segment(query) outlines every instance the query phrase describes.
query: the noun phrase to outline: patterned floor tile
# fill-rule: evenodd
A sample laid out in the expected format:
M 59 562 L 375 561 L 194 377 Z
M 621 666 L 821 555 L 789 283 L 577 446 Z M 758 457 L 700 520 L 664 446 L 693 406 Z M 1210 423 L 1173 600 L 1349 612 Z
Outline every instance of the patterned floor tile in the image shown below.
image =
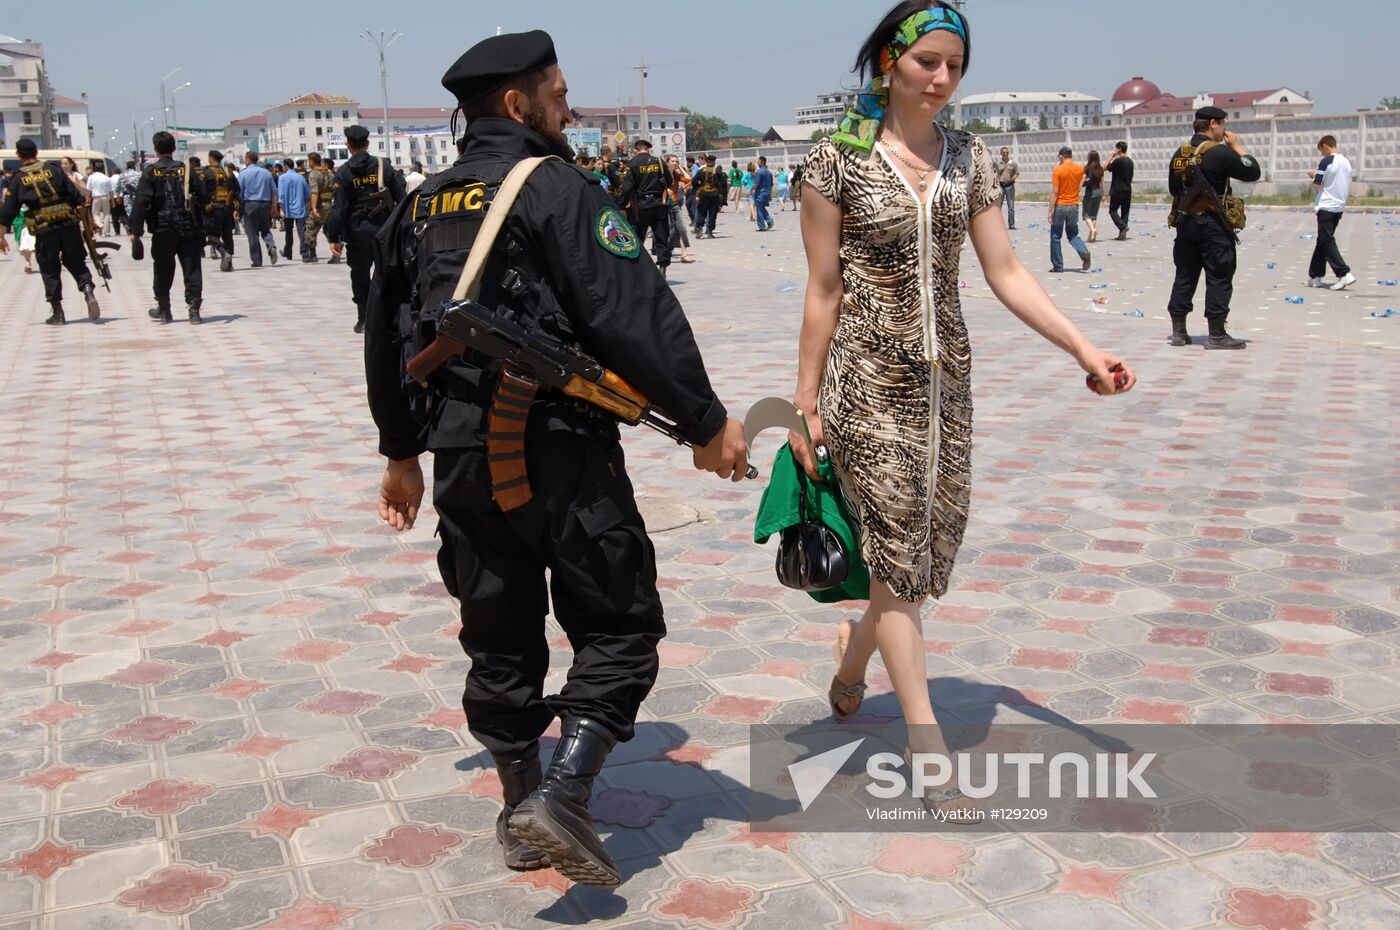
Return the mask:
M 0 929 L 78 930 L 543 927 L 590 922 L 627 927 L 975 928 L 1293 926 L 1391 927 L 1400 913 L 1400 852 L 1393 834 L 1036 834 L 1014 837 L 753 834 L 744 823 L 748 723 L 825 718 L 831 632 L 851 605 L 819 605 L 774 583 L 770 551 L 748 541 L 761 484 L 726 485 L 696 477 L 665 439 L 629 432 L 625 440 L 633 483 L 657 505 L 684 501 L 700 521 L 654 533 L 669 633 L 636 739 L 617 750 L 597 789 L 595 811 L 626 877 L 615 893 L 572 886 L 550 869 L 521 877 L 504 869 L 493 833 L 500 789 L 463 722 L 457 610 L 437 577 L 431 513 L 401 538 L 375 525 L 372 501 L 379 474 L 342 267 L 279 267 L 206 278 L 209 327 L 146 327 L 147 270 L 120 255 L 102 326 L 42 327 L 36 280 L 0 275 L 0 298 L 17 310 L 0 323 L 1 436 L 52 435 L 45 447 L 0 437 L 0 868 Z M 1093 303 L 1081 277 L 1036 275 L 1093 337 L 1132 360 L 1142 383 L 1122 404 L 1088 397 L 1070 363 L 997 307 L 969 251 L 961 292 L 978 357 L 972 517 L 949 595 L 925 617 L 926 661 L 938 707 L 982 719 L 1019 720 L 1043 706 L 1076 722 L 1400 719 L 1396 410 L 1358 391 L 1316 383 L 1315 370 L 1367 370 L 1379 384 L 1400 379 L 1400 330 L 1367 317 L 1386 296 L 1362 285 L 1345 295 L 1311 291 L 1304 307 L 1276 307 L 1284 281 L 1302 277 L 1304 213 L 1266 211 L 1242 248 L 1233 323 L 1254 342 L 1245 354 L 1164 349 L 1165 236 L 1143 236 L 1101 251 L 1107 304 Z M 801 314 L 800 244 L 795 217 L 761 240 L 726 213 L 722 233 L 673 276 L 724 399 L 739 411 L 759 396 L 791 392 L 792 352 Z M 875 661 L 866 713 L 897 714 L 887 675 Z M 165 384 L 199 376 L 199 403 L 171 405 Z M 1396 232 L 1387 225 L 1356 257 L 1379 265 Z M 566 676 L 565 641 L 552 625 L 551 689 Z M 1042 234 L 1013 237 L 1032 267 L 1044 257 Z M 760 468 L 778 444 L 765 436 L 757 450 Z M 1232 385 L 1229 410 L 1219 406 L 1218 384 Z M 1163 214 L 1144 209 L 1143 233 Z

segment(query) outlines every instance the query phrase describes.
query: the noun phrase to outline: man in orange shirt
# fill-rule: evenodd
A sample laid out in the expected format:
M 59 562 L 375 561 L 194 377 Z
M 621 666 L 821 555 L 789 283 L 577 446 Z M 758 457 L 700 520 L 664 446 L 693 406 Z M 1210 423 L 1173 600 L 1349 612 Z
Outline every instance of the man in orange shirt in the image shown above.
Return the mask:
M 1091 254 L 1079 235 L 1078 227 L 1080 194 L 1085 172 L 1084 168 L 1072 160 L 1072 151 L 1067 145 L 1059 149 L 1059 165 L 1052 171 L 1052 192 L 1047 221 L 1051 226 L 1051 273 L 1064 273 L 1061 243 L 1061 234 L 1067 234 L 1071 247 L 1075 249 L 1082 260 L 1082 270 L 1086 272 L 1091 268 Z

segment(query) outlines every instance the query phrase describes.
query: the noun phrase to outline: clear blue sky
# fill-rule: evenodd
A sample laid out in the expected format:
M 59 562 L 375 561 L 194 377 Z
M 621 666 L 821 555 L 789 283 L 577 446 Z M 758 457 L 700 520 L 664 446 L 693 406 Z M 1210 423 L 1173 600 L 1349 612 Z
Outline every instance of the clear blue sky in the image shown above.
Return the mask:
M 140 121 L 159 114 L 158 80 L 170 69 L 182 68 L 170 85 L 192 81 L 176 98 L 180 124 L 217 127 L 311 91 L 347 94 L 367 106 L 380 105 L 376 53 L 356 34 L 365 29 L 403 32 L 388 54 L 390 106 L 452 106 L 438 79 L 459 53 L 500 26 L 508 32 L 542 27 L 554 34 L 575 107 L 637 101 L 637 63 L 644 54 L 651 67 L 646 91 L 650 104 L 688 107 L 759 128 L 793 121 L 792 110 L 821 92 L 854 83 L 849 72 L 858 44 L 889 5 L 885 0 L 828 0 L 592 2 L 545 0 L 372 3 L 353 0 L 256 4 L 198 1 L 177 5 L 146 0 L 102 5 L 105 34 L 93 33 L 95 3 L 6 1 L 0 15 L 0 32 L 43 41 L 54 86 L 68 97 L 87 91 L 99 148 L 113 130 L 122 149 L 130 145 L 132 98 Z M 1198 0 L 967 0 L 975 51 L 964 94 L 1005 90 L 1076 90 L 1107 98 L 1121 81 L 1140 73 L 1177 95 L 1207 90 L 1251 90 L 1284 85 L 1312 93 L 1320 113 L 1353 111 L 1400 92 L 1400 69 L 1396 69 L 1394 0 L 1275 1 L 1268 4 Z M 256 12 L 261 11 L 265 39 L 248 41 Z M 216 9 L 233 22 L 225 28 L 212 13 Z M 1175 24 L 1199 22 L 1189 34 Z M 1202 52 L 1188 55 L 1192 35 Z

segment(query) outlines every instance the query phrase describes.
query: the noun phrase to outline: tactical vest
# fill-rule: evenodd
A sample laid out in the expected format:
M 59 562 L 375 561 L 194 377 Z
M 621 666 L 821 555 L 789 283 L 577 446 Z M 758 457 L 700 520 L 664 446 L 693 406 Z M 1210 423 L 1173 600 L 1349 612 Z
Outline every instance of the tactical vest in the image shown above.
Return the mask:
M 628 168 L 636 175 L 632 192 L 634 206 L 638 209 L 649 209 L 661 205 L 664 199 L 666 168 L 657 157 L 649 155 L 634 159 Z
M 204 169 L 204 175 L 209 188 L 210 203 L 206 207 L 206 212 L 212 212 L 213 207 L 228 207 L 232 194 L 233 186 L 235 182 L 230 170 L 222 168 L 209 167 Z
M 186 165 L 180 161 L 167 165 L 154 164 L 149 168 L 151 181 L 160 194 L 160 206 L 156 214 L 157 224 L 156 228 L 163 231 L 173 231 L 184 237 L 195 235 L 198 231 L 188 206 L 189 180 L 186 176 Z
M 77 209 L 58 191 L 54 180 L 56 168 L 42 162 L 36 162 L 22 166 L 18 170 L 21 202 L 30 206 L 25 222 L 29 233 L 36 235 L 77 219 Z
M 720 171 L 716 168 L 711 168 L 707 166 L 701 170 L 694 182 L 695 189 L 699 197 L 716 197 L 720 195 Z
M 313 171 L 319 186 L 317 190 L 318 198 L 317 212 L 325 212 L 331 208 L 336 185 L 334 172 L 322 167 Z
M 457 166 L 429 178 L 407 197 L 395 231 L 397 261 L 410 287 L 410 302 L 397 310 L 404 364 L 432 344 L 444 304 L 450 301 L 493 198 L 514 163 L 492 160 Z M 574 333 L 544 278 L 538 257 L 532 256 L 506 230 L 502 231 L 487 263 L 478 300 L 485 306 L 504 309 L 525 327 L 536 327 L 568 344 L 576 344 Z M 405 371 L 402 384 L 421 423 L 430 420 L 435 395 L 486 406 L 500 363 L 469 354 L 442 367 L 432 377 L 427 394 Z
M 1227 178 L 1224 193 L 1212 195 L 1213 189 L 1203 170 L 1204 154 L 1223 143 L 1209 140 L 1196 147 L 1189 141 L 1180 146 L 1173 158 L 1172 170 L 1182 185 L 1183 193 L 1174 200 L 1168 215 L 1168 225 L 1174 228 L 1181 215 L 1195 216 L 1211 213 L 1221 216 L 1230 228 L 1237 232 L 1243 230 L 1247 224 L 1245 205 L 1242 199 L 1233 195 Z
M 387 187 L 381 196 L 380 175 L 393 170 L 382 158 L 371 156 L 367 162 L 358 167 L 346 166 L 351 194 L 350 208 L 352 213 L 374 218 L 378 222 L 387 217 L 388 212 L 384 205 L 389 205 Z

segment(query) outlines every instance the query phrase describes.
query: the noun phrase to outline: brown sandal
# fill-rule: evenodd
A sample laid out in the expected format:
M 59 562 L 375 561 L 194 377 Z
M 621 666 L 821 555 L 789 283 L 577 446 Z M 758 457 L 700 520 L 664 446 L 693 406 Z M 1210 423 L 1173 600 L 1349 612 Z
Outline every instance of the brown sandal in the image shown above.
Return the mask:
M 925 808 L 936 814 L 936 808 L 940 805 L 950 803 L 966 796 L 956 785 L 949 785 L 937 791 L 927 791 L 919 797 Z M 913 765 L 911 748 L 907 746 L 904 755 L 904 761 L 907 767 L 912 771 Z
M 844 685 L 834 674 L 828 692 L 829 703 L 833 714 L 838 720 L 845 720 L 855 715 L 858 711 L 868 686 L 864 680 L 851 685 Z M 838 669 L 844 658 L 844 653 L 838 633 L 838 639 L 832 643 L 832 650 Z M 851 698 L 857 699 L 855 705 L 843 713 L 840 705 Z M 842 620 L 843 624 L 850 621 Z

